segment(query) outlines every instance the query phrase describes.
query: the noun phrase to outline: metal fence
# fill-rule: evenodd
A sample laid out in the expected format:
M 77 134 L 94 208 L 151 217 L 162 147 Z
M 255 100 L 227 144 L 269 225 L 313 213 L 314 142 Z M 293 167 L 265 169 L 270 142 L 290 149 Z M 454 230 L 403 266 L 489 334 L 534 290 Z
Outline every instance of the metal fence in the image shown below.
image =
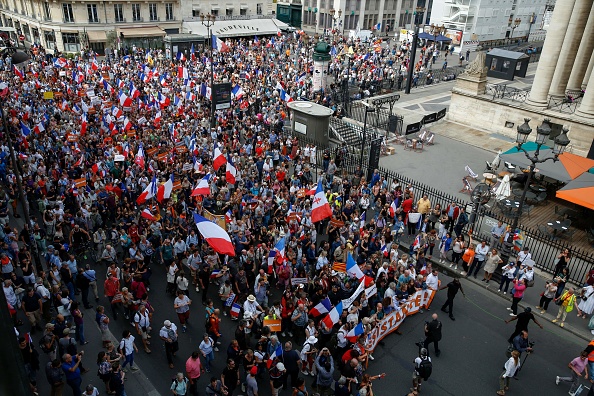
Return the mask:
M 525 102 L 530 92 L 530 88 L 523 88 L 523 89 L 512 87 L 507 84 L 487 84 L 485 93 L 492 96 L 492 99 L 505 99 L 517 102 Z

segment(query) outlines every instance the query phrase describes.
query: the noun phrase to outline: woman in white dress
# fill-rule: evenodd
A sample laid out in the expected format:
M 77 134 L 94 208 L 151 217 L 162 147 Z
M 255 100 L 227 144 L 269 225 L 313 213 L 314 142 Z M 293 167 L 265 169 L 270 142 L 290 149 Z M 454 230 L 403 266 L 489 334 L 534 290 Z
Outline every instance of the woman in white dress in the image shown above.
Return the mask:
M 578 315 L 576 316 L 586 319 L 588 315 L 591 315 L 594 310 L 594 288 L 591 284 L 582 289 L 581 294 L 581 300 L 577 307 Z

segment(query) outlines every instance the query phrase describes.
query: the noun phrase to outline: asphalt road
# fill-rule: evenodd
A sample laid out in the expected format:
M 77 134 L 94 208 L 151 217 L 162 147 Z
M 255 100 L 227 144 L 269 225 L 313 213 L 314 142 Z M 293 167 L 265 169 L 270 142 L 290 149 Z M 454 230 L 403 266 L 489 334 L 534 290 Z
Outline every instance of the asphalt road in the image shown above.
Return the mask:
M 370 363 L 367 372 L 373 375 L 383 372 L 387 374 L 386 378 L 373 384 L 377 395 L 397 394 L 404 395 L 411 385 L 412 362 L 418 350 L 414 343 L 423 339 L 423 324 L 436 311 L 443 323 L 443 339 L 440 343 L 441 355 L 434 359 L 433 375 L 423 387 L 423 395 L 474 395 L 494 393 L 498 386 L 498 376 L 505 361 L 506 340 L 513 330 L 513 324 L 506 325 L 503 320 L 509 317 L 508 302 L 476 285 L 463 280 L 466 299 L 459 293 L 454 304 L 455 322 L 438 310 L 445 300 L 445 291 L 438 292 L 430 311 L 407 318 L 401 327 L 402 335 L 390 334 L 374 353 L 375 361 Z M 153 322 L 152 354 L 146 355 L 138 341 L 140 351 L 135 359 L 141 371 L 130 374 L 126 386 L 128 396 L 151 395 L 167 395 L 172 378 L 177 371 L 183 371 L 186 358 L 196 349 L 204 331 L 204 310 L 198 294 L 192 290 L 190 296 L 194 300 L 188 332 L 180 335 L 180 350 L 175 360 L 175 369 L 168 369 L 163 346 L 158 337 L 158 330 L 166 318 L 178 323 L 173 308 L 173 299 L 165 294 L 165 279 L 163 267 L 153 264 L 153 275 L 150 296 L 150 300 L 156 309 Z M 579 354 L 586 344 L 583 340 L 547 322 L 541 321 L 545 327 L 543 331 L 533 324 L 529 326 L 531 340 L 536 341 L 535 353 L 530 356 L 517 381 L 512 382 L 509 394 L 534 394 L 534 389 L 539 389 L 547 395 L 562 395 L 568 391 L 568 384 L 555 385 L 555 376 L 567 374 L 567 363 Z M 95 357 L 100 350 L 100 337 L 98 329 L 94 323 L 94 310 L 86 310 L 85 329 L 89 344 L 84 346 L 86 362 L 91 371 L 84 376 L 83 385 L 91 383 L 104 392 L 104 386 L 96 375 Z M 223 319 L 221 352 L 215 353 L 213 374 L 219 375 L 224 365 L 226 347 L 237 325 L 226 317 Z M 122 330 L 132 328 L 120 315 L 117 321 L 112 321 L 109 328 L 119 340 Z M 203 392 L 210 374 L 206 374 L 200 379 L 199 390 Z M 48 394 L 47 384 L 44 378 L 39 381 L 41 394 Z M 271 394 L 267 383 L 260 383 L 262 396 Z M 104 268 L 97 265 L 100 277 L 104 277 Z M 451 279 L 440 274 L 443 283 Z M 69 396 L 71 391 L 67 387 L 64 394 Z M 215 290 L 211 287 L 210 294 L 214 297 Z M 100 303 L 107 303 L 102 297 Z M 306 383 L 311 384 L 312 376 Z

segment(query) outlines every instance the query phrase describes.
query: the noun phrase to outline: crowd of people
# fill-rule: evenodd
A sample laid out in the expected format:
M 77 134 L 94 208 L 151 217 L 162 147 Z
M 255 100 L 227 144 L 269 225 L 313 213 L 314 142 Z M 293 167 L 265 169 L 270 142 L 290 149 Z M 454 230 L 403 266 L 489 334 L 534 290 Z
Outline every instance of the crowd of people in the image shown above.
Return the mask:
M 84 312 L 94 308 L 104 350 L 97 357 L 98 374 L 108 394 L 125 395 L 126 372 L 139 370 L 133 361 L 140 348 L 149 355 L 153 344 L 163 342 L 170 369 L 189 322 L 196 317 L 197 291 L 205 308 L 205 330 L 201 341 L 170 385 L 173 395 L 198 394 L 198 380 L 204 372 L 211 373 L 215 353 L 226 356 L 226 367 L 203 387 L 208 395 L 231 395 L 239 388 L 248 395 L 258 395 L 258 387 L 269 387 L 273 396 L 288 388 L 297 396 L 309 395 L 307 376 L 312 376 L 317 393 L 373 395 L 372 383 L 385 377 L 367 373 L 374 351 L 367 348 L 367 336 L 382 319 L 419 291 L 448 289 L 448 300 L 442 309 L 453 318 L 453 298 L 461 287 L 458 281 L 442 286 L 430 260 L 437 245 L 442 262 L 453 252 L 452 266 L 463 260 L 467 274 L 476 276 L 485 260 L 485 281 L 500 262 L 496 250 L 485 249 L 484 243 L 466 248 L 462 231 L 469 218 L 454 202 L 443 209 L 409 187 L 385 179 L 376 171 L 368 181 L 361 170 L 352 175 L 340 172 L 341 157 L 324 152 L 318 162 L 315 147 L 303 147 L 285 131 L 288 98 L 307 98 L 338 110 L 331 91 L 312 93 L 312 44 L 294 33 L 271 38 L 226 40 L 227 52 L 197 50 L 168 60 L 162 52 L 133 47 L 105 61 L 92 56 L 74 59 L 46 54 L 41 47 L 32 48 L 28 65 L 7 65 L 0 74 L 3 116 L 7 119 L 0 154 L 0 175 L 6 192 L 0 201 L 2 284 L 15 325 L 31 389 L 35 391 L 42 364 L 53 395 L 61 395 L 66 383 L 76 395 L 97 395 L 95 386 L 83 387 L 82 376 L 94 366 L 78 347 L 86 345 Z M 338 55 L 329 67 L 334 77 L 347 76 L 353 83 L 398 77 L 406 68 L 408 43 L 392 48 L 336 42 L 337 55 L 352 46 L 357 56 L 350 60 Z M 232 242 L 235 256 L 222 255 L 196 230 L 192 214 L 221 218 Z M 415 363 L 411 393 L 415 395 L 431 373 L 427 345 L 434 341 L 436 351 L 441 324 L 434 323 Z M 235 89 L 231 108 L 211 113 L 208 82 L 212 72 L 216 82 L 230 81 Z M 312 222 L 312 211 L 318 197 L 309 193 L 318 186 L 324 190 L 332 215 L 322 221 Z M 170 319 L 154 324 L 151 301 L 169 294 L 173 297 Z M 329 312 L 353 295 L 362 280 L 366 286 L 376 285 L 373 295 L 361 294 L 333 319 Z M 238 323 L 232 340 L 221 338 L 221 319 L 227 315 Z M 122 317 L 131 325 L 114 341 L 109 325 Z M 405 233 L 415 237 L 407 254 L 398 253 L 398 239 Z M 16 228 L 20 202 L 28 207 L 32 221 Z M 16 166 L 22 176 L 24 200 L 19 199 Z M 22 326 L 22 309 L 30 325 L 30 334 Z M 345 263 L 354 259 L 358 271 L 346 270 Z M 165 272 L 165 283 L 161 277 L 152 282 L 153 271 Z M 208 191 L 196 193 L 206 181 Z M 280 322 L 273 331 L 267 323 Z

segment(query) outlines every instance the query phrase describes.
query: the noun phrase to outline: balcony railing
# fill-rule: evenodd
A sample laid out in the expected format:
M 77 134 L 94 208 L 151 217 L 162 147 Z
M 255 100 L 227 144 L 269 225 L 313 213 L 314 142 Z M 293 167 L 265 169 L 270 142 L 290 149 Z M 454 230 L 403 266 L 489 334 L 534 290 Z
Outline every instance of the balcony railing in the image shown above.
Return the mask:
M 234 15 L 230 16 L 220 15 L 217 16 L 216 20 L 239 20 L 260 19 L 272 19 L 276 18 L 276 14 L 264 15 L 256 15 L 250 14 L 252 15 Z M 182 19 L 187 22 L 196 21 L 200 21 L 200 17 L 186 17 Z
M 126 18 L 119 18 L 121 19 L 117 19 L 116 18 L 115 23 L 125 23 L 127 22 Z

